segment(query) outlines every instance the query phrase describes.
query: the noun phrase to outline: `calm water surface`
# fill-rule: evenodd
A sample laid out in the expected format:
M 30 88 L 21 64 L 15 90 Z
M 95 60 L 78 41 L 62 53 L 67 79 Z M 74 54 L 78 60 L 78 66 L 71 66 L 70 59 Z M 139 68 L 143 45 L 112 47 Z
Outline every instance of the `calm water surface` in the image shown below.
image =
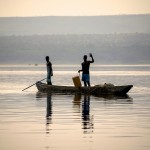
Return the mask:
M 71 150 L 77 150 L 75 149 L 86 150 L 146 150 L 150 149 L 150 65 L 128 66 L 107 66 L 93 65 L 91 68 L 91 85 L 107 83 L 112 83 L 116 85 L 132 84 L 134 85 L 133 89 L 129 92 L 127 97 L 99 97 L 84 95 L 63 95 L 59 94 L 55 95 L 51 95 L 38 92 L 35 86 L 34 86 L 23 92 L 21 90 L 25 88 L 39 80 L 43 79 L 46 75 L 45 66 L 0 66 L 0 144 L 0 150 Z M 77 71 L 81 66 L 63 66 L 59 65 L 54 67 L 54 71 L 53 84 L 64 85 L 73 85 L 72 78 L 73 76 L 77 75 Z

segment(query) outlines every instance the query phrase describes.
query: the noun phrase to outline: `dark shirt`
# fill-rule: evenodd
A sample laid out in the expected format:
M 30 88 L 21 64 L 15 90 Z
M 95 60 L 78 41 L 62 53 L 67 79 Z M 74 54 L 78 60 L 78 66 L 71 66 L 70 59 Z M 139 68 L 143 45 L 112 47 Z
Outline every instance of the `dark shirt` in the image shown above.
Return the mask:
M 89 69 L 91 61 L 87 61 L 82 63 L 82 68 L 83 74 L 89 74 Z
M 52 66 L 51 62 L 49 62 L 45 65 L 47 65 L 47 73 L 50 74 L 52 73 Z

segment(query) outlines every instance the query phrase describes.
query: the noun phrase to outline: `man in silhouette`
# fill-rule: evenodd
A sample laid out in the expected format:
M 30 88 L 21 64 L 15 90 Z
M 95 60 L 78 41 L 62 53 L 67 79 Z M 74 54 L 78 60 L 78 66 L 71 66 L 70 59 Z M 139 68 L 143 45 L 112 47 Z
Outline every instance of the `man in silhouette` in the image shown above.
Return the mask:
M 47 64 L 46 62 L 47 70 L 47 83 L 48 85 L 52 85 L 51 78 L 52 75 L 53 77 L 53 73 L 52 64 L 49 60 L 49 56 L 47 56 L 45 57 Z
M 82 81 L 84 82 L 84 86 L 88 86 L 86 85 L 90 86 L 90 74 L 89 73 L 90 63 L 94 63 L 94 59 L 91 53 L 88 55 L 91 57 L 92 61 L 87 60 L 87 55 L 84 55 L 83 60 L 85 61 L 80 65 L 82 65 L 82 69 L 77 72 L 81 73 L 79 72 L 82 71 Z

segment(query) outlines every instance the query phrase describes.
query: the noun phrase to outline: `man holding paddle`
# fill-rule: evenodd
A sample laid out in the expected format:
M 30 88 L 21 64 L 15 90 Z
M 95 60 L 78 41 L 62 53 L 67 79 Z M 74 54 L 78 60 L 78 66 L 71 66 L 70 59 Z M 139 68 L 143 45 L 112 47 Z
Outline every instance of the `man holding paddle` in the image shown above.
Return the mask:
M 47 83 L 48 85 L 52 85 L 51 78 L 52 75 L 53 77 L 53 73 L 52 64 L 49 60 L 49 56 L 47 56 L 45 57 L 47 64 L 46 62 L 47 70 L 47 78 L 45 78 L 37 82 L 40 82 L 46 79 L 47 79 Z M 34 85 L 36 85 L 36 83 L 33 84 L 26 88 L 21 91 L 24 91 L 29 88 L 33 86 Z
M 52 85 L 51 78 L 52 75 L 53 77 L 53 73 L 52 64 L 49 60 L 49 56 L 47 56 L 45 57 L 47 64 L 46 62 L 47 70 L 47 83 L 48 85 Z
M 86 85 L 90 86 L 90 74 L 89 73 L 90 63 L 94 63 L 94 59 L 91 53 L 89 55 L 92 59 L 92 61 L 87 60 L 87 55 L 84 55 L 83 59 L 84 61 L 82 64 L 82 69 L 77 72 L 81 73 L 79 72 L 82 71 L 82 81 L 84 82 L 84 86 L 88 86 Z

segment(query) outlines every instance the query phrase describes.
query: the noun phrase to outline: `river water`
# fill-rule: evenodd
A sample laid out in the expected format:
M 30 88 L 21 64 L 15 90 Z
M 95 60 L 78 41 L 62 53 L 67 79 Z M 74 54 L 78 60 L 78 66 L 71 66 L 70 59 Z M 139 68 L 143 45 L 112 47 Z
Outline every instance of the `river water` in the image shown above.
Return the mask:
M 127 97 L 121 97 L 107 96 L 99 97 L 84 95 L 75 95 L 51 94 L 41 93 L 37 91 L 36 86 L 33 86 L 23 92 L 22 89 L 23 89 L 46 77 L 46 70 L 45 66 L 38 66 L 30 65 L 26 66 L 16 65 L 11 66 L 1 65 L 0 68 L 0 150 L 69 150 L 74 150 L 78 149 L 83 150 L 101 150 L 150 150 L 150 65 L 91 65 L 91 85 L 109 83 L 120 85 L 133 84 L 134 87 L 129 92 Z M 77 75 L 77 71 L 81 67 L 77 65 L 53 65 L 54 75 L 52 78 L 53 84 L 60 85 L 73 85 L 72 77 Z

